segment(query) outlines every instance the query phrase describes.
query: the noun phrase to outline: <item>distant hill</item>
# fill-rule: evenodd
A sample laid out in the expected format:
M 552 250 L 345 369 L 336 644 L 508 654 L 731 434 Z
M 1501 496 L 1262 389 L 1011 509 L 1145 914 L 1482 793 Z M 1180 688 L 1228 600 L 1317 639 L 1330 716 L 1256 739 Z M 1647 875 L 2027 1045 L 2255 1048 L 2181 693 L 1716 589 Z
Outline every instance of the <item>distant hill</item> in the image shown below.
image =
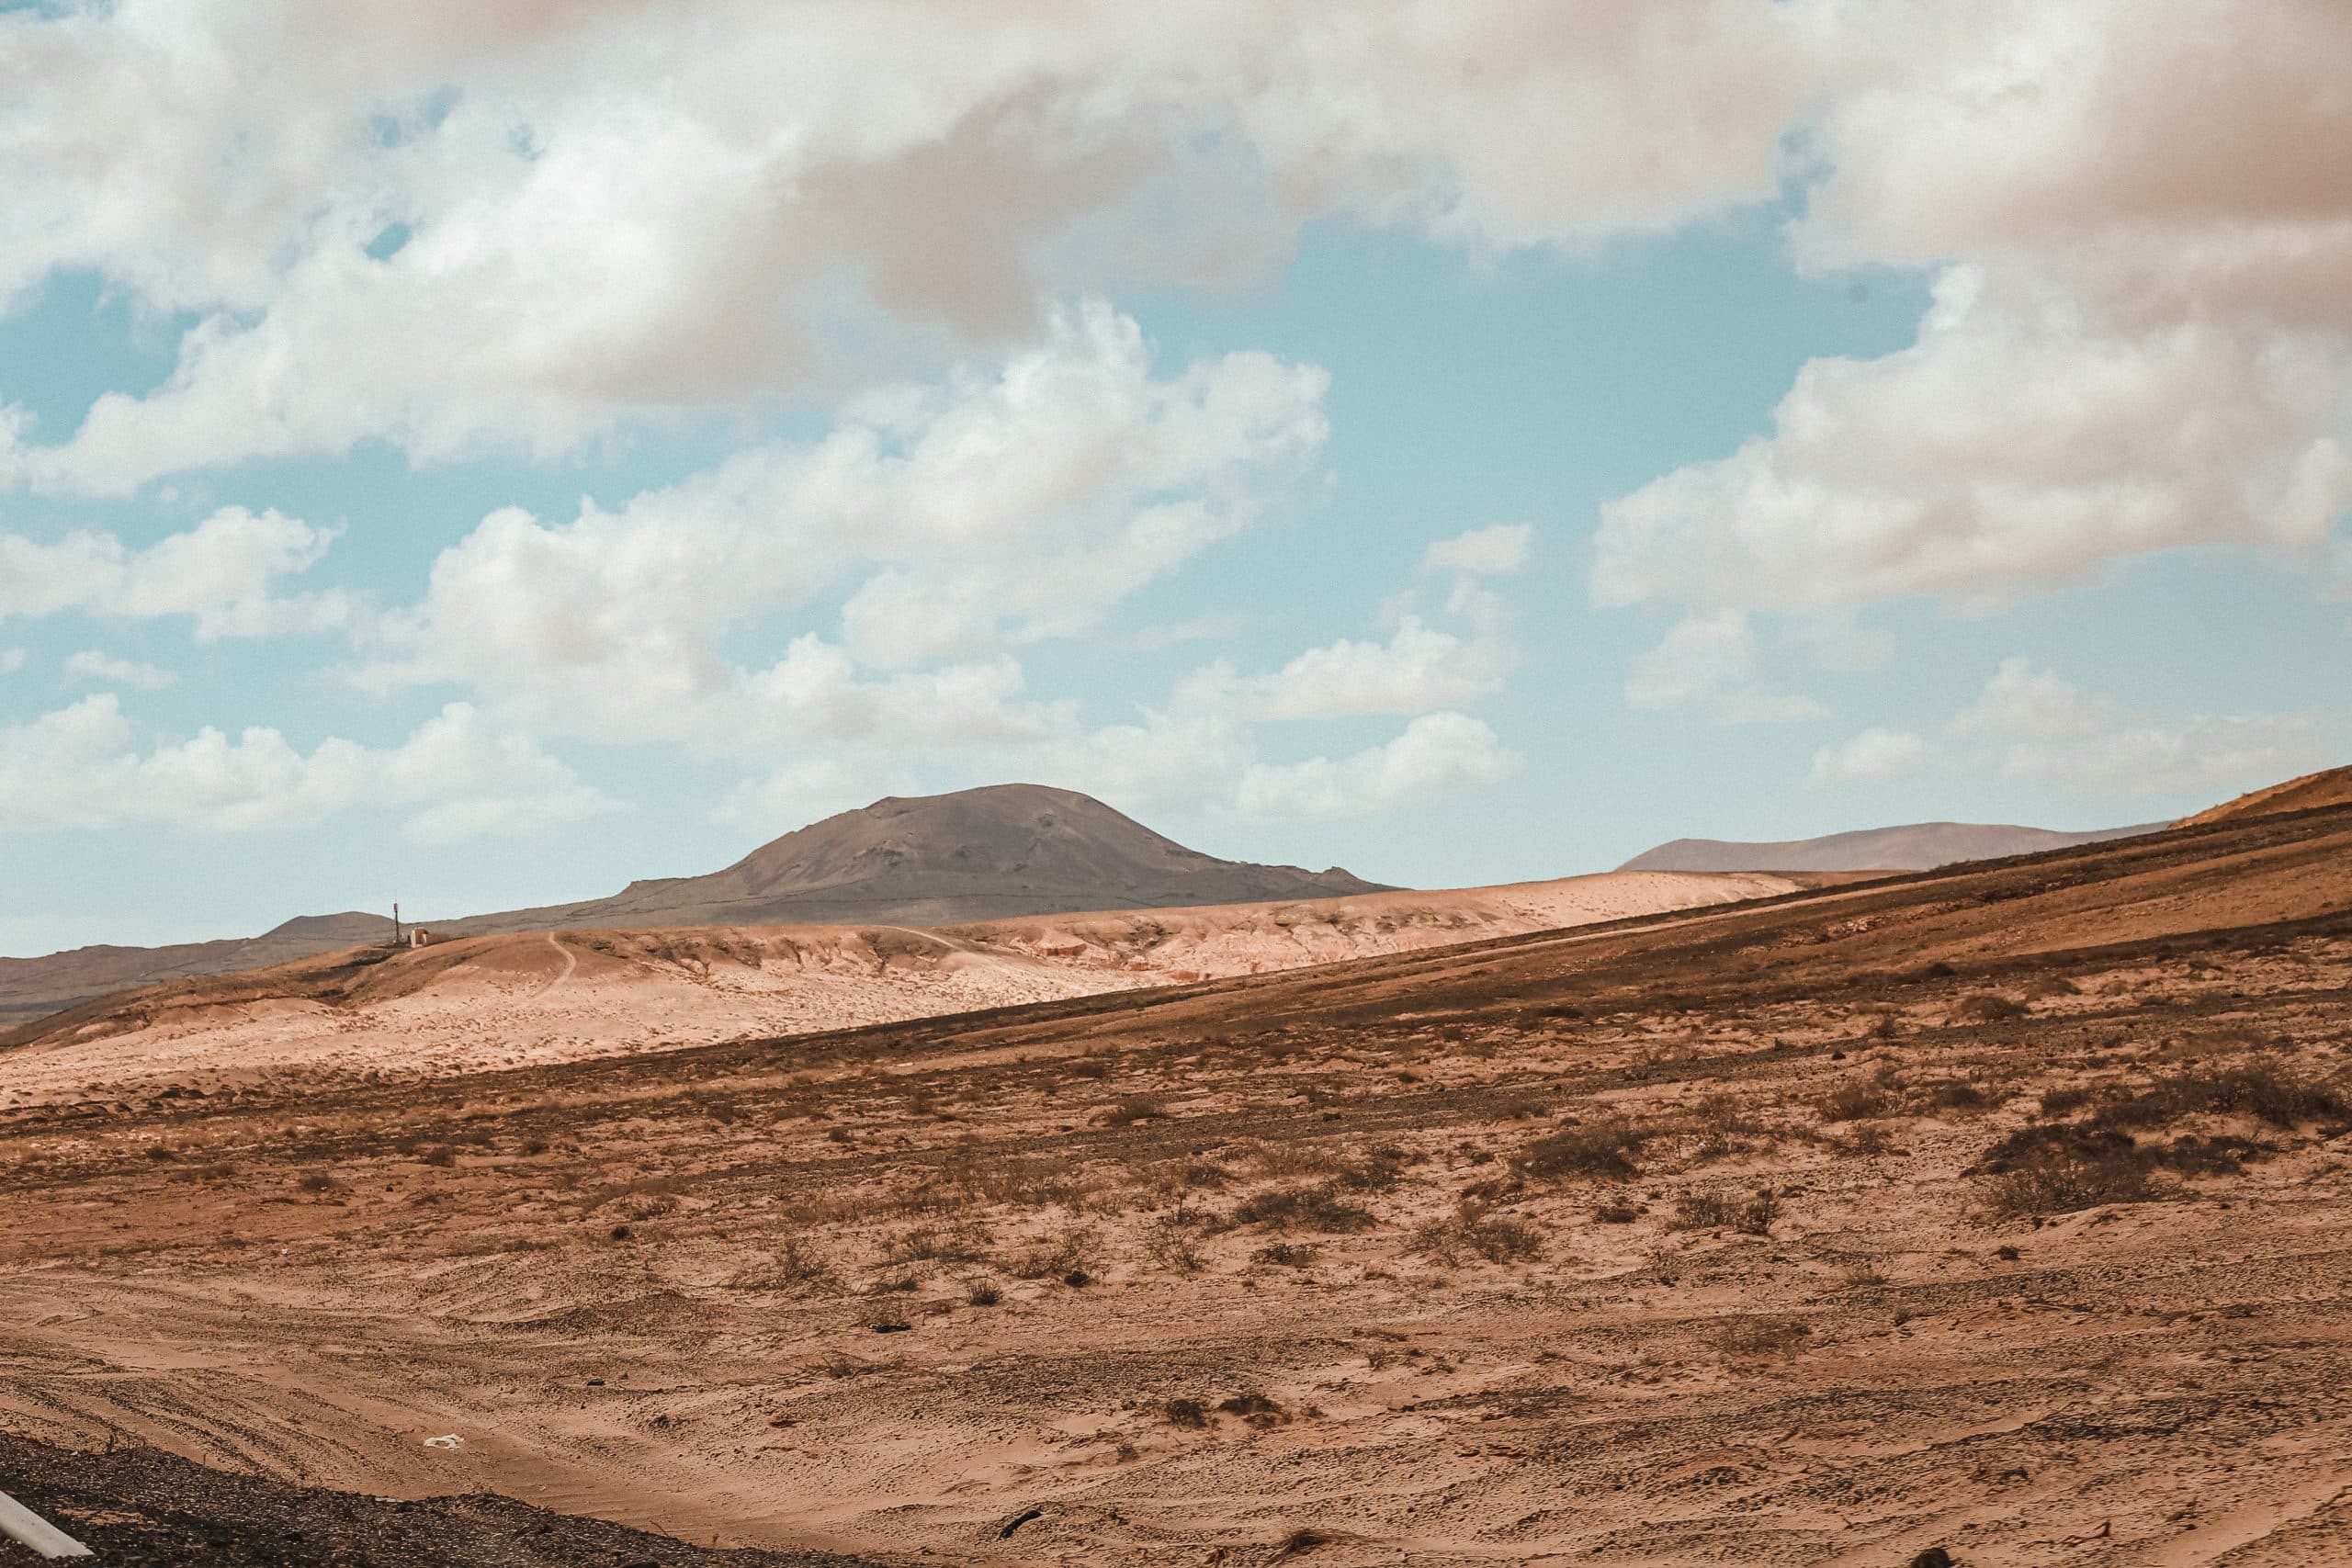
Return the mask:
M 2319 772 L 2253 792 L 2181 820 L 2176 826 L 2189 827 L 2352 803 L 2352 765 Z
M 635 882 L 613 897 L 431 923 L 434 931 L 465 935 L 528 930 L 700 925 L 890 923 L 933 926 L 1037 914 L 1310 898 L 1385 890 L 1338 867 L 1325 871 L 1226 861 L 1183 847 L 1084 794 L 1041 785 L 1007 784 L 930 796 L 888 798 L 786 834 L 721 871 L 702 876 Z
M 2128 837 L 2154 830 L 2165 825 L 2151 824 L 2086 832 L 2066 832 L 2019 826 L 1936 822 L 1849 831 L 1808 840 L 1753 842 L 1683 838 L 1657 846 L 1626 862 L 1621 870 L 1715 872 L 1746 871 L 1919 871 L 1961 862 L 2005 857 Z
M 154 947 L 92 946 L 35 958 L 0 958 L 0 1029 L 38 1018 L 82 998 L 166 979 L 226 973 L 281 964 L 366 942 L 389 940 L 392 931 L 389 916 L 348 912 L 292 919 L 262 936 Z
M 424 923 L 445 937 L 560 929 L 795 924 L 898 924 L 933 926 L 1034 915 L 1316 898 L 1388 890 L 1336 867 L 1323 872 L 1221 860 L 1182 846 L 1083 794 L 1040 785 L 1007 784 L 922 797 L 891 797 L 823 820 L 770 842 L 728 868 L 707 875 L 636 882 L 607 898 Z M 94 947 L 34 959 L 0 959 L 0 1028 L 35 1019 L 98 995 L 172 978 L 228 973 L 292 961 L 390 936 L 389 918 L 354 913 L 292 919 L 262 938 L 154 948 Z

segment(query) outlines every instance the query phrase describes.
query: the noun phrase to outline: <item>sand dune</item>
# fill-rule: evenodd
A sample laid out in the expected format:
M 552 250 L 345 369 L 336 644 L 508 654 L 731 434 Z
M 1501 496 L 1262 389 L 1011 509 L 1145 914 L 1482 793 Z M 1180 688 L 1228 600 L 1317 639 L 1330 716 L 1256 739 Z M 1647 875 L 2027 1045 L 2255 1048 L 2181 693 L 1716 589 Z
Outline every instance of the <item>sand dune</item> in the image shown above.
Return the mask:
M 1787 876 L 1635 873 L 1434 893 L 1385 892 L 1315 900 L 1057 916 L 926 930 L 899 926 L 715 927 L 485 935 L 420 950 L 356 949 L 243 975 L 183 981 L 77 1008 L 17 1035 L 6 1082 L 19 1094 L 39 1099 L 98 1078 L 127 1092 L 170 1080 L 217 1089 L 285 1075 L 430 1077 L 661 1050 L 755 1034 L 783 1036 L 1283 969 L 1789 893 L 1808 884 Z

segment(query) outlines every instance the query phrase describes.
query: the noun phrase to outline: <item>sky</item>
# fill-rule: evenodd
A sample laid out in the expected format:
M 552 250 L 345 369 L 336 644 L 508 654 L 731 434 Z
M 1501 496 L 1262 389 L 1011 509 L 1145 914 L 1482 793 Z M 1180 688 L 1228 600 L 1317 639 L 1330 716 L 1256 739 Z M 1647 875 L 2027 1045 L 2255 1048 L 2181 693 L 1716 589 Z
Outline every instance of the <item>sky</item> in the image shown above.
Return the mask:
M 2165 819 L 2352 753 L 2352 9 L 2334 0 L 1176 0 L 1148 8 L 1048 0 L 532 0 L 0 2 L 0 954 L 252 933 L 293 915 L 356 908 L 441 916 L 569 899 L 719 866 L 781 832 L 876 798 L 1023 779 L 1087 791 L 1200 850 L 1435 887 L 1595 872 L 1675 836 L 1778 839 L 1928 818 L 2092 828 Z

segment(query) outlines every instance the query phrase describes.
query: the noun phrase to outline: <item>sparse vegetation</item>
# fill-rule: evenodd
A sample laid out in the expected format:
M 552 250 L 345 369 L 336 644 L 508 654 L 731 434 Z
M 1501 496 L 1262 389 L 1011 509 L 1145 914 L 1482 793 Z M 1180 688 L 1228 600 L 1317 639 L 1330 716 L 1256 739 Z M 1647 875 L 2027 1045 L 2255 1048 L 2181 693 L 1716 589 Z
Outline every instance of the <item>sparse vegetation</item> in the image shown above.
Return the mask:
M 1370 1211 L 1342 1198 L 1329 1187 L 1270 1189 L 1252 1195 L 1236 1205 L 1223 1223 L 1222 1228 L 1258 1226 L 1279 1230 L 1301 1230 L 1322 1234 L 1340 1234 L 1368 1230 L 1378 1223 Z
M 1668 1223 L 1670 1229 L 1689 1231 L 1706 1229 L 1729 1230 L 1747 1235 L 1766 1235 L 1781 1213 L 1780 1198 L 1767 1188 L 1759 1188 L 1744 1198 L 1722 1190 L 1690 1194 L 1679 1199 L 1674 1214 Z
M 1408 1242 L 1411 1250 L 1451 1267 L 1473 1256 L 1496 1263 L 1530 1260 L 1541 1257 L 1544 1247 L 1542 1234 L 1532 1224 L 1517 1217 L 1489 1213 L 1481 1203 L 1464 1202 L 1450 1214 L 1433 1218 L 1414 1228 Z
M 1574 1177 L 1630 1177 L 1637 1173 L 1634 1156 L 1640 1152 L 1646 1136 L 1624 1121 L 1610 1121 L 1595 1124 L 1564 1129 L 1545 1135 L 1523 1145 L 1516 1160 L 1518 1168 L 1530 1175 L 1553 1181 Z

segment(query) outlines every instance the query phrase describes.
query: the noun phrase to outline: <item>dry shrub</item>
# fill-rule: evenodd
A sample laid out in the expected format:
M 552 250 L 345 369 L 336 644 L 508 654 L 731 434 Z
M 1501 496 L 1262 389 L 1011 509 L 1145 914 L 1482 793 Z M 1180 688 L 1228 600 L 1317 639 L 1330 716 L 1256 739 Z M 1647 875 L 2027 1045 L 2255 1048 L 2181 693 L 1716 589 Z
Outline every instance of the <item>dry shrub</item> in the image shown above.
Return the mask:
M 1090 1227 L 1070 1224 L 1034 1243 L 1014 1257 L 1010 1271 L 1021 1279 L 1035 1279 L 1087 1273 L 1094 1243 L 1094 1235 Z
M 1751 1150 L 1758 1142 L 1775 1143 L 1781 1135 L 1774 1127 L 1750 1115 L 1738 1099 L 1729 1094 L 1713 1094 L 1698 1100 L 1669 1130 L 1693 1137 L 1691 1158 L 1702 1162 Z
M 2276 1127 L 2290 1128 L 2346 1115 L 2346 1100 L 2332 1087 L 2301 1075 L 2274 1059 L 2257 1059 L 2220 1067 L 2207 1067 L 2166 1076 L 2138 1094 L 2103 1106 L 2092 1118 L 2095 1124 L 2106 1127 L 2141 1127 L 2163 1125 L 2192 1114 L 2242 1114 Z
M 2104 1204 L 2144 1201 L 2160 1195 L 2152 1177 L 2157 1159 L 2127 1134 L 2067 1125 L 2035 1125 L 2019 1130 L 1993 1145 L 1970 1173 L 1994 1178 L 1987 1206 L 2002 1217 L 2070 1213 Z
M 1261 1392 L 1251 1391 L 1229 1397 L 1220 1402 L 1216 1407 L 1219 1412 L 1238 1416 L 1250 1425 L 1261 1429 L 1289 1422 L 1289 1413 L 1277 1402 Z
M 1911 1086 L 1906 1099 L 1910 1105 L 1928 1114 L 1943 1111 L 1979 1112 L 1990 1108 L 1994 1100 L 1981 1085 L 1962 1079 L 1939 1079 L 1922 1082 Z
M 1204 1428 L 1210 1424 L 1206 1407 L 1198 1400 L 1182 1397 L 1170 1399 L 1162 1407 L 1163 1417 L 1171 1425 L 1190 1428 Z
M 1294 1269 L 1301 1269 L 1311 1265 L 1317 1255 L 1317 1248 L 1311 1244 L 1283 1241 L 1269 1245 L 1253 1254 L 1253 1261 Z
M 941 1182 L 970 1196 L 1018 1206 L 1082 1208 L 1105 1189 L 1103 1179 L 1082 1173 L 1067 1159 L 1048 1156 L 1007 1157 L 983 1161 L 967 1156 L 950 1161 L 941 1171 Z
M 1623 1204 L 1604 1204 L 1596 1209 L 1594 1216 L 1598 1223 L 1609 1224 L 1632 1224 L 1638 1219 L 1638 1211 L 1630 1206 Z
M 1370 1230 L 1377 1223 L 1372 1213 L 1341 1198 L 1332 1187 L 1277 1188 L 1257 1193 L 1238 1203 L 1222 1224 L 1224 1229 L 1253 1224 L 1281 1230 L 1303 1230 L 1328 1235 Z
M 1409 1249 L 1450 1267 L 1458 1264 L 1469 1254 L 1498 1263 L 1535 1259 L 1543 1254 L 1543 1235 L 1532 1224 L 1514 1217 L 1492 1214 L 1480 1204 L 1465 1202 L 1451 1214 L 1433 1218 L 1414 1228 L 1408 1243 Z
M 737 1288 L 808 1292 L 835 1284 L 831 1266 L 824 1257 L 799 1236 L 786 1238 L 763 1263 L 741 1273 L 731 1281 Z
M 2044 1120 L 2054 1120 L 2068 1116 L 2098 1098 L 2098 1089 L 2088 1086 L 2078 1086 L 2044 1091 L 2039 1099 L 2040 1113 Z
M 1333 1172 L 1333 1188 L 1362 1192 L 1385 1192 L 1394 1189 L 1401 1180 L 1408 1163 L 1404 1151 L 1391 1147 L 1372 1150 L 1363 1159 L 1340 1162 Z
M 1146 1095 L 1128 1095 L 1099 1113 L 1096 1120 L 1103 1125 L 1122 1126 L 1132 1125 L 1149 1121 L 1167 1119 L 1170 1115 L 1164 1096 Z
M 1174 1214 L 1152 1222 L 1143 1232 L 1142 1244 L 1148 1258 L 1158 1267 L 1177 1273 L 1193 1274 L 1204 1265 L 1192 1227 L 1199 1223 L 1197 1217 L 1179 1209 Z
M 1531 1176 L 1555 1180 L 1572 1177 L 1629 1177 L 1636 1173 L 1634 1160 L 1647 1135 L 1620 1119 L 1589 1125 L 1563 1129 L 1523 1145 L 1514 1164 Z
M 1668 1224 L 1670 1230 L 1732 1230 L 1745 1235 L 1766 1235 L 1781 1213 L 1780 1199 L 1768 1188 L 1759 1188 L 1744 1200 L 1724 1190 L 1688 1195 L 1678 1201 L 1676 1212 Z
M 1845 1085 L 1815 1100 L 1815 1109 L 1823 1121 L 1834 1123 L 1866 1120 L 1884 1114 L 1891 1106 L 1890 1096 L 1884 1088 L 1874 1082 L 1852 1082 Z
M 990 1251 L 990 1236 L 978 1224 L 965 1224 L 916 1226 L 886 1239 L 883 1248 L 884 1260 L 893 1263 L 936 1261 L 970 1262 L 984 1259 Z

